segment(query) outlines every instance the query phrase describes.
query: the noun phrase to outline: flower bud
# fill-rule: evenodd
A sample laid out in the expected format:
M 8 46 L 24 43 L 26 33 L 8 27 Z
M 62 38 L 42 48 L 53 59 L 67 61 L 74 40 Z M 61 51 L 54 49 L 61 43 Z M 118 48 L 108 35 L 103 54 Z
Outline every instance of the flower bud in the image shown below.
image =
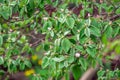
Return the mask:
M 79 58 L 80 57 L 80 53 L 75 53 L 75 57 Z

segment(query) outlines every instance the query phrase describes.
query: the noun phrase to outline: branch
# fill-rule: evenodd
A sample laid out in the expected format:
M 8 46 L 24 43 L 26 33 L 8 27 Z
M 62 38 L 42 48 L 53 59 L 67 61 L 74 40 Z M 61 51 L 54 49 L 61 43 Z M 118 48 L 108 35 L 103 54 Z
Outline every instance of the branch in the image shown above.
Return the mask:
M 93 76 L 96 74 L 100 67 L 98 64 L 97 67 L 95 69 L 93 68 L 92 67 L 87 70 L 80 79 L 81 80 L 92 80 Z
M 120 14 L 116 15 L 112 17 L 108 20 L 113 21 L 114 21 L 120 18 Z

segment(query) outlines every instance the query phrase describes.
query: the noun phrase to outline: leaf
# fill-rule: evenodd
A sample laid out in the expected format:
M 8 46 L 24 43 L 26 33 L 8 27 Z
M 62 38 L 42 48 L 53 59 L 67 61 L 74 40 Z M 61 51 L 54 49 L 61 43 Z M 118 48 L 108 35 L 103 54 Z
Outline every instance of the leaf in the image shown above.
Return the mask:
M 91 22 L 91 19 L 90 18 L 86 20 L 87 25 L 90 26 Z
M 5 0 L 0 0 L 0 3 L 3 3 L 4 1 Z
M 69 31 L 65 31 L 64 33 L 64 37 L 65 36 L 71 32 Z
M 4 64 L 4 60 L 2 56 L 0 58 L 0 65 Z
M 36 48 L 36 50 L 37 52 L 41 50 L 42 46 L 40 45 L 39 44 Z
M 66 59 L 64 58 L 66 57 L 62 56 L 58 58 L 57 57 L 53 58 L 52 59 L 56 62 L 60 62 Z
M 64 64 L 65 67 L 67 68 L 69 66 L 68 61 L 65 61 Z
M 42 67 L 45 68 L 49 65 L 49 58 L 48 57 L 44 57 L 42 61 Z
M 101 70 L 97 72 L 98 77 L 102 77 L 105 73 L 106 72 Z
M 118 54 L 120 54 L 120 45 L 117 45 L 115 48 L 115 52 Z
M 54 37 L 55 34 L 53 30 L 51 30 L 50 33 L 51 37 Z
M 64 76 L 65 76 L 65 80 L 70 80 L 70 78 L 69 71 L 67 71 Z
M 76 65 L 72 67 L 72 72 L 75 79 L 75 80 L 79 80 L 79 79 L 82 74 L 81 72 L 83 71 L 79 68 L 81 67 Z
M 65 52 L 69 52 L 67 51 L 69 50 L 71 46 L 71 42 L 66 38 L 64 39 L 63 39 L 61 44 L 62 48 Z
M 4 70 L 0 70 L 0 75 L 4 75 L 5 71 Z
M 58 21 L 62 23 L 63 23 L 67 20 L 66 19 L 65 15 L 62 14 L 61 14 L 59 19 L 58 17 Z
M 91 34 L 92 34 L 97 37 L 100 37 L 101 35 L 100 29 L 94 26 L 90 28 L 90 30 Z
M 113 29 L 111 26 L 107 26 L 107 28 L 106 28 L 104 33 L 108 39 L 109 38 L 112 37 Z
M 45 22 L 44 22 L 43 26 L 43 30 L 46 31 L 48 31 L 50 27 L 51 29 L 52 25 L 52 22 L 51 21 L 47 21 Z
M 25 61 L 24 63 L 27 67 L 31 68 L 32 66 L 31 62 L 29 61 Z
M 73 44 L 76 44 L 76 40 L 71 38 L 71 39 L 68 40 Z
M 74 27 L 75 21 L 73 18 L 67 18 L 66 22 L 68 26 L 68 27 L 72 29 Z
M 90 48 L 89 46 L 86 50 L 88 54 L 92 56 L 93 57 L 95 57 L 96 53 L 96 49 L 94 48 Z
M 86 60 L 84 58 L 80 58 L 79 61 L 79 62 L 84 70 L 86 70 L 88 65 Z
M 105 34 L 102 36 L 102 41 L 106 46 L 108 43 L 107 38 Z
M 50 45 L 48 44 L 44 44 L 44 50 L 48 51 L 50 49 Z
M 0 34 L 0 46 L 2 46 L 3 42 L 3 38 Z
M 84 50 L 83 46 L 77 45 L 75 47 L 77 50 L 83 52 L 81 51 L 85 51 Z
M 86 27 L 84 32 L 87 37 L 90 37 L 90 29 L 87 27 Z
M 113 33 L 113 37 L 115 37 L 119 32 L 120 31 L 120 27 L 115 27 Z
M 20 70 L 24 70 L 25 68 L 25 64 L 24 63 L 20 63 Z
M 60 62 L 59 65 L 60 70 L 61 69 L 64 68 L 64 62 Z
M 73 63 L 74 61 L 74 56 L 69 56 L 71 57 L 68 57 L 67 61 L 70 63 Z
M 56 39 L 54 43 L 55 45 L 56 46 L 60 46 L 61 39 L 59 38 L 60 39 Z

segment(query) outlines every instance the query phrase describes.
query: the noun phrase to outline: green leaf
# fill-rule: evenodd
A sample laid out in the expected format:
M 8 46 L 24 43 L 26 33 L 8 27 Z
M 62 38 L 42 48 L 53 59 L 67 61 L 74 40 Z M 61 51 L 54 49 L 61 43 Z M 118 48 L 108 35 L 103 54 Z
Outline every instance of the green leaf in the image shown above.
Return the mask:
M 5 71 L 4 70 L 0 70 L 0 75 L 4 75 Z
M 50 27 L 51 29 L 52 25 L 52 22 L 51 21 L 47 21 L 45 22 L 44 22 L 43 26 L 43 30 L 46 31 L 48 31 Z
M 65 61 L 64 64 L 65 67 L 67 68 L 69 66 L 68 61 Z
M 80 11 L 80 15 L 81 17 L 85 17 L 85 10 L 83 9 Z
M 83 52 L 81 51 L 85 51 L 84 50 L 83 46 L 79 45 L 76 45 L 75 47 L 77 50 Z
M 59 47 L 60 45 L 61 39 L 59 38 L 60 39 L 56 39 L 54 43 L 56 47 Z
M 62 48 L 65 52 L 69 52 L 67 51 L 69 50 L 71 46 L 71 42 L 66 38 L 64 39 L 63 39 L 61 44 Z
M 113 32 L 113 36 L 114 38 L 117 34 L 118 36 L 119 30 L 120 32 L 120 27 L 115 27 Z
M 96 49 L 94 48 L 87 47 L 86 52 L 87 50 L 87 53 L 93 57 L 95 57 L 96 53 Z
M 116 14 L 119 14 L 120 13 L 120 9 L 117 9 L 116 12 Z
M 65 80 L 70 80 L 70 75 L 68 71 L 65 73 Z
M 44 50 L 48 51 L 50 49 L 50 45 L 48 44 L 44 44 Z
M 20 63 L 20 70 L 24 70 L 25 68 L 25 64 L 24 63 Z
M 0 34 L 0 46 L 2 46 L 3 42 L 3 38 Z
M 61 14 L 59 19 L 58 17 L 58 21 L 62 23 L 64 23 L 66 20 L 66 16 L 62 14 Z
M 106 72 L 101 70 L 97 72 L 98 77 L 102 77 L 105 73 Z
M 66 22 L 68 26 L 68 27 L 72 29 L 74 27 L 75 21 L 73 18 L 67 18 Z
M 58 58 L 57 57 L 53 58 L 52 59 L 56 62 L 60 62 L 66 59 L 64 58 L 66 57 L 62 56 Z
M 2 56 L 0 58 L 0 65 L 4 64 L 4 60 Z
M 79 79 L 81 75 L 82 70 L 79 68 L 81 67 L 76 65 L 72 67 L 72 72 L 75 79 L 75 80 L 79 80 Z
M 89 17 L 86 21 L 86 22 L 88 26 L 89 27 L 91 23 L 91 19 Z
M 73 63 L 74 61 L 74 56 L 69 56 L 71 57 L 68 57 L 67 61 L 70 63 Z
M 79 61 L 79 62 L 84 70 L 86 70 L 88 66 L 87 62 L 84 58 L 80 58 Z
M 4 1 L 5 0 L 0 0 L 0 3 L 3 3 Z
M 104 33 L 108 39 L 109 38 L 112 37 L 113 29 L 111 26 L 107 26 L 107 28 L 106 28 Z
M 31 68 L 32 66 L 31 62 L 29 61 L 25 61 L 24 63 L 27 67 Z
M 97 37 L 100 37 L 101 35 L 100 29 L 94 26 L 90 28 L 90 30 L 91 34 L 92 34 Z
M 107 36 L 104 34 L 102 37 L 102 41 L 106 46 L 108 42 L 107 40 Z
M 0 8 L 0 13 L 3 17 L 4 19 L 8 20 L 11 15 L 12 11 L 11 12 L 11 7 L 9 6 L 4 6 Z
M 49 58 L 48 57 L 44 57 L 42 61 L 42 67 L 45 68 L 49 65 Z
M 90 29 L 87 27 L 86 27 L 84 32 L 87 37 L 90 37 Z
M 41 45 L 38 45 L 36 48 L 36 50 L 37 52 L 41 50 L 42 46 L 41 48 Z
M 117 45 L 115 48 L 115 52 L 118 54 L 120 54 L 120 45 Z
M 64 68 L 64 62 L 60 62 L 59 65 L 60 70 L 61 69 Z

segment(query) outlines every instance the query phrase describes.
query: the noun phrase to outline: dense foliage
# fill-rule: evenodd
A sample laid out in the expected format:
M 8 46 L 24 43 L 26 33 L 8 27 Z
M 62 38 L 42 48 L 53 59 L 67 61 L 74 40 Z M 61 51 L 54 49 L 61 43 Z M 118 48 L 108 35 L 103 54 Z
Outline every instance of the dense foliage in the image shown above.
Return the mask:
M 120 5 L 119 7 L 120 1 L 118 0 L 0 0 L 0 71 L 1 79 L 10 78 L 12 74 L 24 71 L 26 76 L 33 80 L 49 80 L 47 79 L 56 80 L 70 80 L 71 76 L 73 76 L 75 80 L 81 79 L 84 75 L 83 75 L 89 68 L 93 67 L 96 71 L 97 77 L 95 74 L 94 77 L 100 80 L 120 79 L 120 21 Z M 91 73 L 92 75 L 92 70 Z

